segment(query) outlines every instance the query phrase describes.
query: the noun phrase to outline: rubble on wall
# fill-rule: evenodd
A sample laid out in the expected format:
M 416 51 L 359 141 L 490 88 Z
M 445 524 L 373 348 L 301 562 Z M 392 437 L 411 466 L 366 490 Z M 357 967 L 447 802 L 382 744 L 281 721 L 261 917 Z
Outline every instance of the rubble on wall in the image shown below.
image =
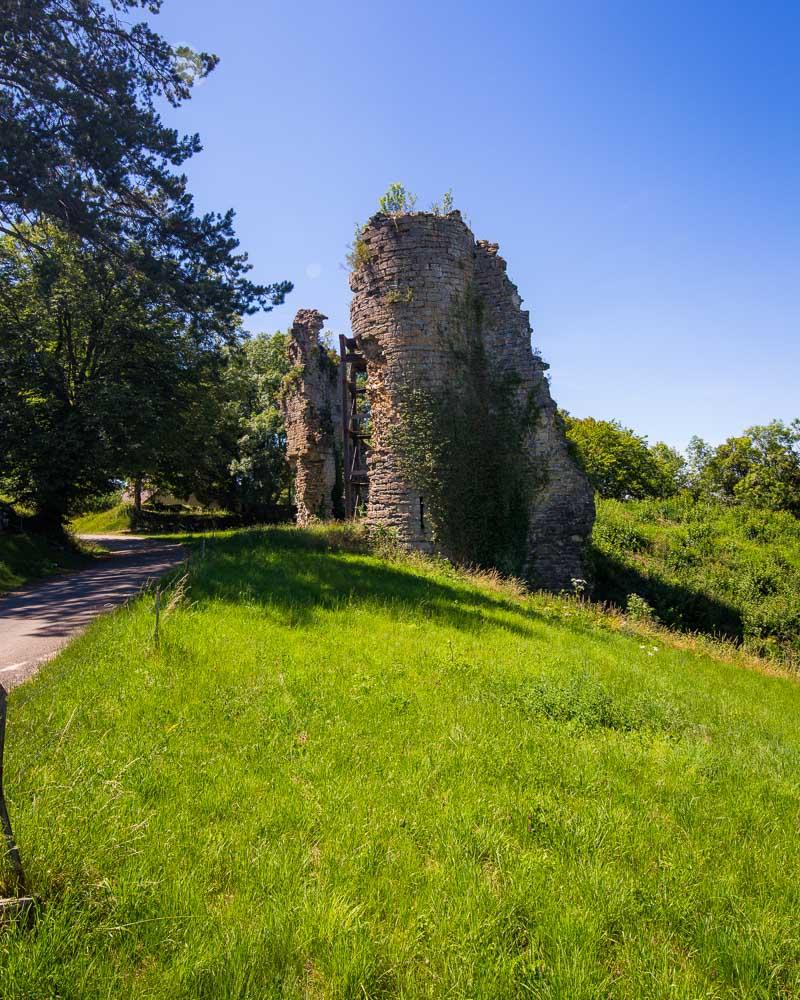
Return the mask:
M 316 310 L 301 309 L 297 313 L 290 332 L 289 353 L 291 368 L 284 387 L 283 404 L 287 438 L 287 456 L 293 473 L 298 524 L 305 525 L 317 518 L 324 519 L 333 517 L 337 475 L 337 456 L 341 450 L 341 406 L 337 364 L 332 361 L 320 336 L 326 317 Z

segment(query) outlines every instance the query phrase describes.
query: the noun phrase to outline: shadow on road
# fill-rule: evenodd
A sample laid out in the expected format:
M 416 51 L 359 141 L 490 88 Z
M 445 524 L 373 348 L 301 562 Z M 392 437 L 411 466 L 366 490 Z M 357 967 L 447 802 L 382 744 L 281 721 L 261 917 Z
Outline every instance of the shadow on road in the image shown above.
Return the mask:
M 84 629 L 98 615 L 136 596 L 147 583 L 179 565 L 186 557 L 186 549 L 178 543 L 124 536 L 82 536 L 82 540 L 101 545 L 110 553 L 90 568 L 33 584 L 0 599 L 0 674 L 6 686 L 18 683 L 33 672 L 40 661 L 50 657 L 72 636 Z

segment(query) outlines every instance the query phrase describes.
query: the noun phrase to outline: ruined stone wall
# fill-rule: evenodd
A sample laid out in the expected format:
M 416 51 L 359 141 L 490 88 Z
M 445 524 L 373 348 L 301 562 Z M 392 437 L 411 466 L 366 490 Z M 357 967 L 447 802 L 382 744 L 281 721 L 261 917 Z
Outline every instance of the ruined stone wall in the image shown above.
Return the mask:
M 425 551 L 433 551 L 430 524 L 426 524 L 419 491 L 406 481 L 392 439 L 404 404 L 407 387 L 424 386 L 432 390 L 448 375 L 447 337 L 450 330 L 453 301 L 466 292 L 471 278 L 472 233 L 459 219 L 442 226 L 443 219 L 422 213 L 398 217 L 376 216 L 362 235 L 370 260 L 351 275 L 351 288 L 355 292 L 351 307 L 351 328 L 368 364 L 367 388 L 372 421 L 369 457 L 369 484 L 368 522 L 393 528 L 403 544 Z
M 572 580 L 585 578 L 584 552 L 595 516 L 593 492 L 584 474 L 571 455 L 545 373 L 549 367 L 531 348 L 531 330 L 528 311 L 521 309 L 521 300 L 517 288 L 506 275 L 506 263 L 498 254 L 498 245 L 478 240 L 475 250 L 475 287 L 483 309 L 483 333 L 488 363 L 501 372 L 515 372 L 520 379 L 517 391 L 521 398 L 529 393 L 536 412 L 527 436 L 526 449 L 533 468 L 541 471 L 530 500 L 527 557 L 524 571 L 526 578 L 547 589 L 570 589 Z
M 301 309 L 297 313 L 291 330 L 289 352 L 291 367 L 283 395 L 283 405 L 287 438 L 287 455 L 294 478 L 298 524 L 304 525 L 316 518 L 330 518 L 334 512 L 334 496 L 337 480 L 337 456 L 341 450 L 341 405 L 337 367 L 329 357 L 320 335 L 326 317 L 316 310 Z
M 593 494 L 585 477 L 571 458 L 544 372 L 547 366 L 532 353 L 530 321 L 494 243 L 477 242 L 457 211 L 443 217 L 425 213 L 372 217 L 362 235 L 366 260 L 351 274 L 353 334 L 368 360 L 368 392 L 373 426 L 369 459 L 370 489 L 367 522 L 392 527 L 407 546 L 427 551 L 434 549 L 430 521 L 421 516 L 420 493 L 410 480 L 404 456 L 397 453 L 396 427 L 404 420 L 413 427 L 413 414 L 406 413 L 409 387 L 423 387 L 434 394 L 457 377 L 452 352 L 469 337 L 476 337 L 492 374 L 507 379 L 521 412 L 527 408 L 535 414 L 525 432 L 520 460 L 533 468 L 522 555 L 523 572 L 532 583 L 550 589 L 569 588 L 573 578 L 584 577 L 583 552 L 594 518 Z M 479 464 L 486 456 L 477 453 L 467 459 Z M 490 422 L 492 400 L 475 401 L 488 407 Z M 474 320 L 464 320 L 466 310 Z

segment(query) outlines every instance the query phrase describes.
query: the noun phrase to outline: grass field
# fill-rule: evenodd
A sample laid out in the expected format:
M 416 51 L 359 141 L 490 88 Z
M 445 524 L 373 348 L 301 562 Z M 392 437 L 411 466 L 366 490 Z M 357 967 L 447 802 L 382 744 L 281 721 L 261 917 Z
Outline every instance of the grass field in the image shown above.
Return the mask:
M 45 902 L 35 931 L 11 930 L 0 935 L 0 997 L 32 998 L 354 998 L 786 998 L 800 996 L 800 690 L 795 679 L 747 669 L 655 638 L 595 626 L 592 614 L 567 599 L 517 597 L 431 564 L 391 561 L 326 546 L 324 535 L 276 528 L 216 539 L 190 574 L 186 596 L 163 617 L 160 646 L 154 645 L 152 598 L 102 620 L 11 697 L 6 790 L 32 888 Z

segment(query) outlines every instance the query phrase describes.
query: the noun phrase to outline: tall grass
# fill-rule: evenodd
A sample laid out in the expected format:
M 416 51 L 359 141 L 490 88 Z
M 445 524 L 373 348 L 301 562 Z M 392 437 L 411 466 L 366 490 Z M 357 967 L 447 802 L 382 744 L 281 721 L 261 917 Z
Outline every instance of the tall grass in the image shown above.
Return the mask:
M 800 686 L 791 679 L 767 676 L 638 636 L 595 628 L 574 602 L 525 598 L 477 583 L 440 566 L 391 561 L 329 545 L 324 534 L 273 528 L 217 538 L 194 563 L 183 595 L 161 619 L 161 643 L 154 645 L 152 595 L 101 621 L 11 698 L 7 782 L 12 814 L 32 887 L 44 903 L 35 931 L 11 930 L 0 936 L 0 994 L 4 998 L 237 998 L 492 997 L 588 998 L 607 997 L 788 997 L 800 994 L 800 789 Z

